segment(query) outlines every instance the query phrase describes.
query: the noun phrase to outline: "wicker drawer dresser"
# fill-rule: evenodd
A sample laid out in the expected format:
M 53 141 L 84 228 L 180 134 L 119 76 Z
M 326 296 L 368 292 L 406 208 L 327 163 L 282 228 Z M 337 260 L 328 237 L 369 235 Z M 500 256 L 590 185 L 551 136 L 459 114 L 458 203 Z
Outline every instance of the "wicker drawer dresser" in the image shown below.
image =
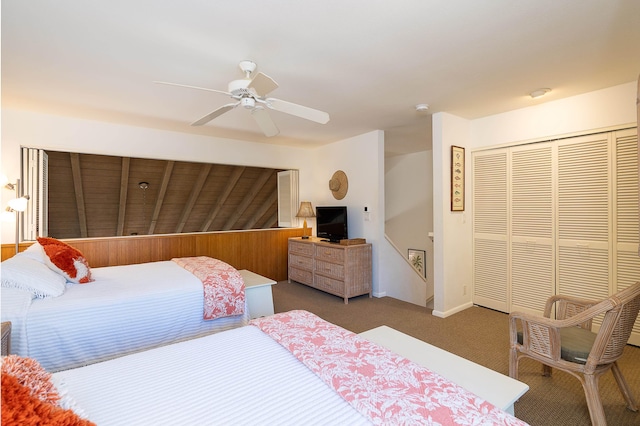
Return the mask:
M 372 244 L 342 245 L 329 243 L 313 237 L 306 239 L 295 237 L 288 240 L 288 280 L 298 282 L 341 297 L 347 304 L 350 297 L 368 294 L 371 298 L 372 284 Z

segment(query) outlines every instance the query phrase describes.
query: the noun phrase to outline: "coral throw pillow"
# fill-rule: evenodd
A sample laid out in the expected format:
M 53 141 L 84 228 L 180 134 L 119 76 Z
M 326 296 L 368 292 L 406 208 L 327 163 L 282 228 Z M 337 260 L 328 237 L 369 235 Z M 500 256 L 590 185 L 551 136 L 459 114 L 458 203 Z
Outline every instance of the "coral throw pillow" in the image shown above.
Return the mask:
M 37 361 L 27 358 L 23 358 L 13 355 L 2 358 L 1 391 L 1 421 L 3 426 L 8 425 L 32 426 L 41 425 L 80 426 L 94 425 L 94 423 L 82 418 L 72 410 L 60 405 L 60 395 L 51 380 L 51 375 L 43 369 Z
M 93 281 L 90 268 L 88 262 L 80 251 L 63 242 L 53 238 L 45 237 L 38 237 L 37 240 L 46 255 L 45 262 L 51 269 L 63 275 L 68 281 L 76 283 L 87 283 Z

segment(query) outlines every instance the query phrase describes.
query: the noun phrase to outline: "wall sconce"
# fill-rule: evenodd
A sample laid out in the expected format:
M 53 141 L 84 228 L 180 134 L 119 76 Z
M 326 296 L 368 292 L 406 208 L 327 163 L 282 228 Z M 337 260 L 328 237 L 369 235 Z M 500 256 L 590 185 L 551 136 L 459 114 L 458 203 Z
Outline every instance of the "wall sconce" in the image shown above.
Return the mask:
M 307 235 L 307 228 L 308 230 L 306 219 L 307 218 L 315 217 L 315 215 L 311 202 L 307 201 L 302 201 L 300 205 L 299 209 L 295 217 L 301 218 L 299 217 L 304 218 L 303 227 L 303 232 L 302 239 L 308 239 L 310 235 Z
M 16 217 L 12 208 L 8 207 L 2 211 L 1 218 L 2 222 L 9 222 L 15 220 Z M 5 174 L 0 174 L 0 187 L 2 187 L 15 191 L 15 184 L 9 183 L 9 180 Z
M 15 254 L 19 254 L 20 232 L 20 226 L 19 213 L 25 211 L 27 207 L 30 196 L 28 195 L 19 196 L 20 186 L 20 181 L 18 178 L 15 184 L 9 182 L 5 183 L 4 187 L 10 190 L 15 191 L 16 198 L 12 199 L 8 201 L 8 207 L 6 207 L 5 211 L 11 213 L 15 212 L 16 225 L 15 244 Z M 7 177 L 3 177 L 2 179 L 3 183 Z
M 0 174 L 0 186 L 6 187 L 9 183 L 8 177 L 4 174 Z

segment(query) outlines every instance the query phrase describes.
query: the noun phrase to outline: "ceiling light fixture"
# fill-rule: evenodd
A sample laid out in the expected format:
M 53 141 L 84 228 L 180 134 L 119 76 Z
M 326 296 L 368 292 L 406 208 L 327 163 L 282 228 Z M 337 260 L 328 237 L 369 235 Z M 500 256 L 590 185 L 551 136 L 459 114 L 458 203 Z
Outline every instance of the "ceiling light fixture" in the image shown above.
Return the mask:
M 552 90 L 549 88 L 540 88 L 535 90 L 530 93 L 531 98 L 535 99 L 543 96 L 550 92 Z
M 429 109 L 429 105 L 427 104 L 419 104 L 415 106 L 416 111 L 419 112 L 427 112 Z

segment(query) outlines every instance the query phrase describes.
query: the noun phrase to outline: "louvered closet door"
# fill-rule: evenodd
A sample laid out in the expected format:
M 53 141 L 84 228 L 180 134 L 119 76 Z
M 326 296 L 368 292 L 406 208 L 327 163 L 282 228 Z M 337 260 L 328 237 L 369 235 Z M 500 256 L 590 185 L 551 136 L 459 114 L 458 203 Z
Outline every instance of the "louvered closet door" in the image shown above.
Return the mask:
M 615 132 L 614 137 L 616 148 L 614 193 L 616 197 L 614 208 L 615 225 L 614 230 L 614 270 L 613 281 L 616 292 L 628 287 L 640 279 L 640 259 L 638 251 L 639 222 L 638 217 L 638 191 L 639 187 L 638 176 L 638 151 L 637 128 Z M 635 323 L 630 342 L 635 345 L 640 345 L 640 318 Z
M 613 224 L 610 155 L 610 134 L 599 134 L 573 138 L 558 142 L 558 172 L 557 195 L 558 210 L 557 227 L 557 294 L 593 299 L 603 299 L 609 296 L 611 290 L 609 277 L 612 269 L 610 251 L 610 244 Z
M 484 152 L 473 153 L 473 210 L 474 214 L 473 231 L 473 300 L 476 304 L 508 313 L 509 289 L 508 226 L 508 178 L 507 167 L 508 149 L 501 149 Z
M 554 167 L 553 162 L 554 146 L 549 142 L 511 148 L 511 241 L 511 300 L 510 311 L 521 311 L 542 315 L 546 300 L 555 293 L 555 244 L 554 213 L 555 205 L 553 193 L 554 183 Z

